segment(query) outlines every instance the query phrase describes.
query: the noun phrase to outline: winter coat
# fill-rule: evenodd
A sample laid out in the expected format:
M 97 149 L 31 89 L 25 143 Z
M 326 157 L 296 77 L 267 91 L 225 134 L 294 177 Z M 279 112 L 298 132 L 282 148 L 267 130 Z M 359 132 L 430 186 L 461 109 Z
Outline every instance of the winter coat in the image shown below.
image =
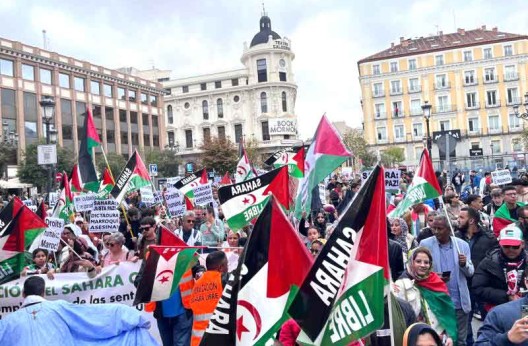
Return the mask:
M 508 289 L 504 271 L 502 267 L 501 252 L 500 248 L 489 253 L 480 263 L 473 277 L 472 284 L 473 293 L 478 300 L 493 305 L 497 305 L 505 303 L 509 301 L 507 293 Z M 525 251 L 525 257 L 527 254 Z
M 478 268 L 480 263 L 486 256 L 490 252 L 495 249 L 499 248 L 498 242 L 494 235 L 487 231 L 482 228 L 480 228 L 479 232 L 474 235 L 471 242 L 468 238 L 466 234 L 459 231 L 455 233 L 456 237 L 465 240 L 469 243 L 470 247 L 471 254 L 471 258 L 474 268 Z

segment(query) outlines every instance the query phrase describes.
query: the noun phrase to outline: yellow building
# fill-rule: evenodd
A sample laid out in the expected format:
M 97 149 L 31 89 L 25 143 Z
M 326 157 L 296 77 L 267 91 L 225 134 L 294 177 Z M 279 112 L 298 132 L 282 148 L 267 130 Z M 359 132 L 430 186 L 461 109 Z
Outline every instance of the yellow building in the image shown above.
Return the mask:
M 527 80 L 528 36 L 501 32 L 496 28 L 489 30 L 484 27 L 474 30 L 459 29 L 456 33 L 445 34 L 441 32 L 436 36 L 407 39 L 401 37 L 399 45 L 392 43 L 390 48 L 358 61 L 361 88 L 365 138 L 374 151 L 381 152 L 392 146 L 405 149 L 406 165 L 416 165 L 425 143 L 426 125 L 421 106 L 427 101 L 431 105 L 430 132 L 460 129 L 461 139 L 457 144 L 455 164 L 460 168 L 478 168 L 485 166 L 525 166 L 525 156 L 520 136 L 525 125 L 523 121 L 515 116 L 512 106 L 523 102 L 523 96 L 528 90 Z M 438 145 L 433 144 L 432 154 L 434 162 L 439 160 Z M 483 156 L 470 156 L 471 149 L 482 149 Z M 472 150 L 474 155 L 480 150 Z

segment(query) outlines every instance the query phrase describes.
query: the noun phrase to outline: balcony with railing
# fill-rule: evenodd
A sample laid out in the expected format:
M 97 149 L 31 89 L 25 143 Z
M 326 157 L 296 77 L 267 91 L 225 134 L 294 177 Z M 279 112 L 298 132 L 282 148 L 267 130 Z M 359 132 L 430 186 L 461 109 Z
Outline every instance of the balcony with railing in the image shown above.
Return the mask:
M 484 107 L 489 108 L 497 108 L 501 106 L 501 102 L 498 100 L 493 103 L 490 103 L 486 102 L 486 106 Z
M 499 82 L 499 78 L 498 75 L 485 75 L 484 78 L 484 84 L 498 83 Z
M 520 123 L 517 123 L 513 124 L 509 124 L 508 128 L 509 132 L 522 132 L 523 130 L 522 125 Z
M 385 112 L 375 112 L 374 117 L 375 120 L 378 120 L 387 119 L 387 113 Z
M 521 104 L 521 98 L 519 97 L 507 97 L 506 102 L 506 103 L 508 106 L 519 105 Z
M 478 78 L 476 77 L 467 77 L 467 75 L 464 79 L 464 86 L 471 86 L 478 85 Z
M 504 81 L 515 81 L 519 80 L 519 74 L 516 72 L 509 72 L 504 74 Z
M 447 104 L 445 105 L 441 105 L 433 107 L 433 113 L 445 113 L 454 112 L 457 110 L 456 105 L 451 105 Z
M 373 90 L 373 96 L 374 98 L 379 97 L 384 97 L 385 95 L 385 94 L 384 90 Z
M 403 94 L 403 90 L 400 86 L 399 88 L 391 88 L 390 91 L 390 95 L 392 96 L 396 95 L 400 95 Z
M 473 110 L 480 109 L 480 104 L 478 102 L 474 102 L 469 104 L 467 102 L 465 105 L 465 109 L 468 110 Z
M 446 81 L 441 81 L 443 82 L 435 82 L 434 88 L 436 89 L 434 90 L 445 90 L 450 88 L 450 82 Z
M 417 93 L 422 91 L 422 89 L 420 85 L 416 85 L 418 86 L 409 86 L 408 91 L 408 93 Z
M 502 127 L 497 125 L 498 126 L 494 126 L 488 127 L 488 134 L 499 134 L 504 133 L 504 132 Z

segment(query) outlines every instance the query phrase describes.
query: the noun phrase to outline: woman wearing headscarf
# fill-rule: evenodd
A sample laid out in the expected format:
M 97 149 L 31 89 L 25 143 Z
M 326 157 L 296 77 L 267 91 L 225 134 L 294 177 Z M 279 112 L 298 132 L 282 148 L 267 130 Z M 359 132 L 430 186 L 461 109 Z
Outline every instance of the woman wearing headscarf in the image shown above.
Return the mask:
M 429 325 L 440 335 L 446 335 L 447 339 L 446 345 L 452 346 L 454 341 L 456 344 L 457 328 L 456 313 L 445 282 L 432 270 L 433 266 L 431 253 L 426 247 L 418 247 L 412 252 L 407 263 L 407 269 L 395 283 L 393 287 L 396 296 L 410 303 L 416 315 L 418 320 Z
M 439 346 L 443 345 L 442 341 L 439 335 L 428 325 L 424 323 L 414 323 L 406 330 L 404 335 L 403 342 L 403 346 L 431 345 Z
M 403 253 L 404 261 L 407 261 L 408 251 L 414 249 L 418 245 L 413 235 L 409 233 L 408 226 L 404 219 L 400 218 L 392 218 L 391 221 L 391 233 L 395 241 L 401 245 Z

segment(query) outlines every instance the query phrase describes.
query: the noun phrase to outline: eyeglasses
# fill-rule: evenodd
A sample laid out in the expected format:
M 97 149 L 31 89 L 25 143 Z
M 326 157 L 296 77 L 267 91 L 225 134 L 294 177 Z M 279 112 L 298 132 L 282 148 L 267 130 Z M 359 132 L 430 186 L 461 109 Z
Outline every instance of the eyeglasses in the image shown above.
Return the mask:
M 117 244 L 113 243 L 105 243 L 106 246 L 111 247 L 115 246 Z
M 187 220 L 187 223 L 195 223 L 195 220 Z
M 318 254 L 320 251 L 317 249 L 312 249 L 309 251 L 313 254 Z
M 514 192 L 512 193 L 505 193 L 506 196 L 514 196 L 518 194 Z
M 144 227 L 140 227 L 140 229 L 142 232 L 150 229 L 152 226 L 148 226 Z
M 515 246 L 509 245 L 503 245 L 502 247 L 505 249 L 511 249 L 516 250 L 520 249 L 520 245 Z

